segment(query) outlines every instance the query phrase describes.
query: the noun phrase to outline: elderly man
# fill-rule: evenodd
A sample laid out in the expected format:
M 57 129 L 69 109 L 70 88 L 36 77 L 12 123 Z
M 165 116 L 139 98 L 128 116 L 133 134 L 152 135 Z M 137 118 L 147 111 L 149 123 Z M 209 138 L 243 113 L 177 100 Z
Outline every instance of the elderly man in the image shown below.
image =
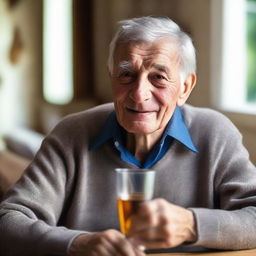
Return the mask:
M 242 144 L 240 134 L 227 118 L 213 110 L 196 108 L 185 104 L 196 82 L 196 70 L 195 51 L 191 40 L 174 22 L 167 18 L 142 17 L 120 22 L 120 27 L 110 45 L 110 54 L 108 63 L 114 98 L 114 104 L 106 104 L 65 118 L 45 139 L 38 153 L 20 181 L 11 189 L 1 205 L 0 216 L 0 255 L 69 255 L 73 256 L 88 255 L 96 256 L 116 255 L 139 256 L 145 254 L 140 248 L 153 249 L 171 248 L 184 244 L 184 250 L 193 246 L 222 249 L 242 249 L 256 247 L 256 169 L 248 158 L 248 154 Z M 133 218 L 132 225 L 127 237 L 120 233 L 116 206 L 115 183 L 115 174 L 113 170 L 118 167 L 125 168 L 137 167 L 142 168 L 152 168 L 157 171 L 155 199 L 142 204 Z

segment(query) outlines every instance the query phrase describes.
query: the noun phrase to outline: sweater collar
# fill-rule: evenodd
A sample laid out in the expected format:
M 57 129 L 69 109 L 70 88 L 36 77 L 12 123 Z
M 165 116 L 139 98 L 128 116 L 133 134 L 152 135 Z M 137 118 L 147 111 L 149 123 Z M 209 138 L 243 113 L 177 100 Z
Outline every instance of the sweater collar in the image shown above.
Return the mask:
M 169 136 L 178 141 L 193 152 L 198 152 L 198 151 L 193 142 L 188 129 L 184 121 L 182 113 L 180 107 L 176 107 L 172 117 L 169 122 L 162 138 L 162 140 Z M 115 111 L 113 111 L 109 116 L 105 123 L 100 131 L 100 133 L 96 138 L 89 146 L 89 150 L 93 150 L 96 149 L 109 140 L 118 141 L 124 141 L 125 130 L 121 127 L 117 121 Z

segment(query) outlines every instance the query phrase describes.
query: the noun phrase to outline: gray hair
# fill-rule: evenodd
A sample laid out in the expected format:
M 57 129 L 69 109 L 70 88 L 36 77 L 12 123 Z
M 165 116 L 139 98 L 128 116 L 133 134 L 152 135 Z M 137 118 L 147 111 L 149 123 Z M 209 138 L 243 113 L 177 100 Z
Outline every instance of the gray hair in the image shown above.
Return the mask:
M 126 43 L 130 41 L 136 41 L 153 42 L 161 38 L 165 37 L 169 37 L 174 40 L 177 46 L 179 55 L 181 71 L 181 77 L 185 78 L 188 74 L 196 72 L 196 58 L 195 49 L 191 39 L 186 33 L 182 31 L 178 25 L 173 21 L 166 17 L 152 17 L 143 17 L 130 19 L 119 21 L 119 28 L 117 31 L 110 44 L 109 53 L 108 64 L 108 68 L 111 74 L 113 73 L 114 63 L 114 53 L 116 48 L 118 44 Z

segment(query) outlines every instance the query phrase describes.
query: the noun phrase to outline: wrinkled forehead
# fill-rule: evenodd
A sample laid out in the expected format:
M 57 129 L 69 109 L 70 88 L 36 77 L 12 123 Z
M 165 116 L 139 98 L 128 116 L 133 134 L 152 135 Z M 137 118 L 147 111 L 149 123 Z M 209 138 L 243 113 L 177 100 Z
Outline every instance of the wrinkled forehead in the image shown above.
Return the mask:
M 137 41 L 132 41 L 125 43 L 119 43 L 116 48 L 114 54 L 114 67 L 116 68 L 122 63 L 130 63 L 129 66 L 135 63 L 142 62 L 146 65 L 154 64 L 171 65 L 177 65 L 179 62 L 179 52 L 177 48 L 177 44 L 172 39 L 168 38 L 163 38 L 165 39 L 160 39 L 153 42 Z

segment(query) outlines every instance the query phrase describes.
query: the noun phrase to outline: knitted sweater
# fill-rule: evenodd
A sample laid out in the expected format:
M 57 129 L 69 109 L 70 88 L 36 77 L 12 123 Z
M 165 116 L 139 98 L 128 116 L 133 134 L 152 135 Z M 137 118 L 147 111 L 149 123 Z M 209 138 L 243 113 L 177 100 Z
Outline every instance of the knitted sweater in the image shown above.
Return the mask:
M 72 240 L 80 233 L 102 231 L 110 228 L 119 229 L 115 190 L 115 174 L 113 170 L 118 167 L 123 168 L 135 167 L 120 160 L 119 154 L 110 141 L 95 150 L 88 151 L 88 145 L 96 138 L 109 114 L 113 111 L 113 103 L 99 106 L 64 118 L 44 140 L 38 153 L 19 181 L 9 192 L 0 206 L 0 255 L 38 256 L 45 255 L 67 255 L 67 249 Z M 157 171 L 156 180 L 155 198 L 163 198 L 172 203 L 191 209 L 194 213 L 198 235 L 195 245 L 211 248 L 226 249 L 242 249 L 256 247 L 256 167 L 249 161 L 247 150 L 243 147 L 240 133 L 226 117 L 212 110 L 193 107 L 185 104 L 182 108 L 184 120 L 189 130 L 194 143 L 200 152 L 194 153 L 175 140 L 163 158 L 152 167 Z

